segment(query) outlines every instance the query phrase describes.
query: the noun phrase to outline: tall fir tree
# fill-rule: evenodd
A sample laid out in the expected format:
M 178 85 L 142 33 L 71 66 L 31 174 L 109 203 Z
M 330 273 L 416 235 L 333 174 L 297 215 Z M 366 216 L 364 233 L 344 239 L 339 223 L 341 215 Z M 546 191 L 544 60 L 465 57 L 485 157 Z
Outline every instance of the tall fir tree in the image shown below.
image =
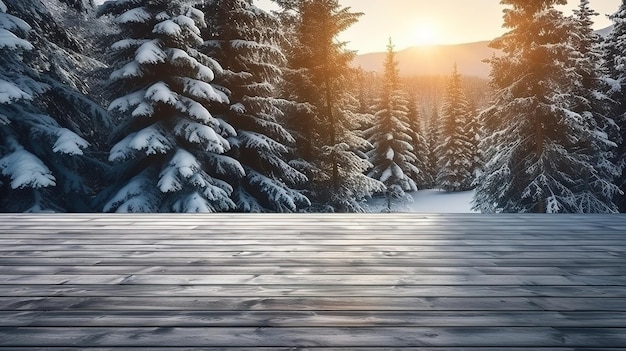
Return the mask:
M 604 71 L 608 76 L 608 85 L 605 93 L 614 101 L 614 105 L 610 113 L 619 129 L 618 135 L 614 138 L 618 145 L 614 161 L 622 171 L 626 165 L 626 1 L 622 1 L 617 11 L 609 17 L 613 23 L 613 27 L 611 31 L 605 39 L 603 45 L 603 65 Z M 622 213 L 626 212 L 626 171 L 614 181 L 620 189 L 620 193 L 615 197 L 615 202 L 619 209 Z
M 616 178 L 620 176 L 621 170 L 614 162 L 616 148 L 619 131 L 615 122 L 610 115 L 612 106 L 610 98 L 605 93 L 608 89 L 606 76 L 601 66 L 602 56 L 599 46 L 600 39 L 593 29 L 593 17 L 599 14 L 589 7 L 589 0 L 581 0 L 578 9 L 574 11 L 574 29 L 572 33 L 573 63 L 579 78 L 574 88 L 575 102 L 574 111 L 581 116 L 585 134 L 578 141 L 579 152 L 586 156 L 587 168 L 579 170 L 583 177 L 582 182 L 573 190 L 577 199 L 577 212 L 588 213 L 617 213 L 618 209 L 613 200 L 620 190 L 614 183 Z
M 485 139 L 487 163 L 479 180 L 475 200 L 475 208 L 484 212 L 534 212 L 543 213 L 580 212 L 578 191 L 587 176 L 594 171 L 594 162 L 586 152 L 581 152 L 581 143 L 591 143 L 589 126 L 584 114 L 578 112 L 580 98 L 578 88 L 581 78 L 574 59 L 576 55 L 572 42 L 572 33 L 576 32 L 575 22 L 565 17 L 555 6 L 565 4 L 566 0 L 546 0 L 531 2 L 519 0 L 502 0 L 501 4 L 512 6 L 505 10 L 504 26 L 511 30 L 490 44 L 495 48 L 503 50 L 504 55 L 490 60 L 492 65 L 491 82 L 496 91 L 494 105 L 483 112 L 487 135 Z
M 373 165 L 359 154 L 368 144 L 355 130 L 358 128 L 358 119 L 354 118 L 355 100 L 350 94 L 348 84 L 353 73 L 349 65 L 355 54 L 345 49 L 345 44 L 336 40 L 337 35 L 355 23 L 360 15 L 340 6 L 337 0 L 303 0 L 301 1 L 282 1 L 282 5 L 295 14 L 291 21 L 294 25 L 292 42 L 288 50 L 290 74 L 287 80 L 288 84 L 284 89 L 289 92 L 288 99 L 299 103 L 296 112 L 289 116 L 290 129 L 295 131 L 298 152 L 310 181 L 308 189 L 310 198 L 320 211 L 349 212 L 364 212 L 363 201 L 375 192 L 383 189 L 383 185 L 363 174 Z
M 358 68 L 353 76 L 353 83 L 349 84 L 353 87 L 353 93 L 355 100 L 355 109 L 354 114 L 357 119 L 357 129 L 361 131 L 365 131 L 373 126 L 375 117 L 374 118 L 375 96 L 377 92 L 369 83 L 372 79 L 378 79 L 373 77 L 376 73 L 372 72 L 366 72 L 362 69 Z
M 22 92 L 19 98 L 13 94 L 16 90 L 10 89 L 8 99 L 0 99 L 0 110 L 5 109 L 0 120 L 4 134 L 0 154 L 0 171 L 8 181 L 0 189 L 0 207 L 2 211 L 30 211 L 87 212 L 91 210 L 88 204 L 97 183 L 93 183 L 104 166 L 93 155 L 84 151 L 90 144 L 86 139 L 92 139 L 95 131 L 107 123 L 107 113 L 87 96 L 89 87 L 85 81 L 86 72 L 101 64 L 84 54 L 86 50 L 79 39 L 81 31 L 68 28 L 65 24 L 70 17 L 80 25 L 88 21 L 83 12 L 78 12 L 61 1 L 53 0 L 45 3 L 39 0 L 3 0 L 0 27 L 8 35 L 1 38 L 4 43 L 0 45 L 6 53 L 0 59 L 0 79 L 8 82 Z M 84 10 L 92 9 L 93 4 L 84 2 Z M 16 37 L 15 33 L 24 38 L 28 35 L 30 43 Z M 18 16 L 11 16 L 7 11 Z
M 254 6 L 252 0 L 217 0 L 203 2 L 202 9 L 208 24 L 203 33 L 206 40 L 204 52 L 218 61 L 224 69 L 214 81 L 230 91 L 230 105 L 219 105 L 214 108 L 215 113 L 235 128 L 237 135 L 230 138 L 231 149 L 228 154 L 239 161 L 244 168 L 245 176 L 233 181 L 233 199 L 239 211 L 248 212 L 294 212 L 308 207 L 311 202 L 297 189 L 307 181 L 307 177 L 284 161 L 289 148 L 295 141 L 291 134 L 283 127 L 283 112 L 280 107 L 284 102 L 277 97 L 277 86 L 282 78 L 282 68 L 285 64 L 286 59 L 280 48 L 283 38 L 280 23 L 277 17 Z
M 431 182 L 428 187 L 432 189 L 436 188 L 436 179 L 439 172 L 438 162 L 437 149 L 440 144 L 440 126 L 441 122 L 438 104 L 434 104 L 432 107 L 431 113 L 428 120 L 428 128 L 427 141 L 428 147 L 427 164 L 427 168 Z
M 23 146 L 25 142 L 30 144 L 30 140 L 23 140 L 23 132 L 20 127 L 21 122 L 37 110 L 32 106 L 35 95 L 44 91 L 46 87 L 40 82 L 28 77 L 32 75 L 32 69 L 23 62 L 23 53 L 34 49 L 33 45 L 26 39 L 26 35 L 31 28 L 25 21 L 7 12 L 7 6 L 0 0 L 0 92 L 0 134 L 2 142 L 0 146 L 0 171 L 3 177 L 0 181 L 1 197 L 0 208 L 3 212 L 29 209 L 20 205 L 16 208 L 12 208 L 12 203 L 20 199 L 25 192 L 32 193 L 32 199 L 26 206 L 38 207 L 41 189 L 56 185 L 56 180 L 49 168 L 45 165 L 43 161 L 27 149 L 30 145 Z
M 412 144 L 413 140 L 408 118 L 408 103 L 406 95 L 400 86 L 399 74 L 393 45 L 390 39 L 387 49 L 387 53 L 384 65 L 383 87 L 379 97 L 377 107 L 378 111 L 375 116 L 374 126 L 365 133 L 369 136 L 369 142 L 375 147 L 367 154 L 374 167 L 367 175 L 385 184 L 385 194 L 387 201 L 387 210 L 391 210 L 393 202 L 399 199 L 408 200 L 409 196 L 404 192 L 418 190 L 413 177 L 421 172 L 415 165 L 416 158 Z
M 173 0 L 147 0 L 125 1 L 108 1 L 100 7 L 100 13 L 113 15 L 121 28 L 117 41 L 111 46 L 114 70 L 109 79 L 117 97 L 109 106 L 117 118 L 117 128 L 115 132 L 115 143 L 110 152 L 110 160 L 116 162 L 113 186 L 102 194 L 105 212 L 216 212 L 230 210 L 236 207 L 230 197 L 233 188 L 222 179 L 242 178 L 245 173 L 240 163 L 224 154 L 232 147 L 226 138 L 236 135 L 234 128 L 222 119 L 212 115 L 207 106 L 229 102 L 226 89 L 211 84 L 216 72 L 222 71 L 219 64 L 197 50 L 204 42 L 200 36 L 200 27 L 205 25 L 203 12 L 191 7 L 195 1 Z
M 470 147 L 470 155 L 469 159 L 471 163 L 470 170 L 472 182 L 468 187 L 474 187 L 474 182 L 478 177 L 481 172 L 482 164 L 482 159 L 480 155 L 480 145 L 481 125 L 477 107 L 475 101 L 469 101 L 468 108 L 468 117 L 464 128 L 466 137 Z
M 455 64 L 453 72 L 446 89 L 442 109 L 440 130 L 441 142 L 436 151 L 438 159 L 438 172 L 436 180 L 437 186 L 444 191 L 462 191 L 470 189 L 473 181 L 473 156 L 472 145 L 468 140 L 468 134 L 466 130 L 468 118 L 473 118 L 470 113 L 469 104 L 461 85 L 461 77 Z
M 418 189 L 422 189 L 429 188 L 434 181 L 431 174 L 428 157 L 429 157 L 429 145 L 425 131 L 423 116 L 424 116 L 418 104 L 418 97 L 413 94 L 409 94 L 408 105 L 407 104 L 408 112 L 407 117 L 410 135 L 412 140 L 411 144 L 413 147 L 413 153 L 415 156 L 415 160 L 414 164 L 418 172 L 412 175 L 413 180 L 416 182 Z

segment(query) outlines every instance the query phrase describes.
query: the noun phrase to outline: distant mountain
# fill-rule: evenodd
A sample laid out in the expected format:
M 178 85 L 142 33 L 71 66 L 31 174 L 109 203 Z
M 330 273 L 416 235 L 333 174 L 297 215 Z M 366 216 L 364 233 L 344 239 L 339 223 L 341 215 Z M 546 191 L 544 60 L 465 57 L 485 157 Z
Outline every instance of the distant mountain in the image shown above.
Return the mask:
M 490 58 L 499 51 L 489 47 L 489 40 L 467 44 L 414 47 L 397 52 L 396 57 L 401 76 L 440 75 L 449 75 L 455 62 L 461 75 L 474 76 L 481 78 L 489 78 L 490 66 L 482 60 Z M 353 62 L 353 66 L 362 68 L 367 71 L 382 72 L 386 53 L 371 53 L 357 56 Z M 604 37 L 611 31 L 613 27 L 608 27 L 595 32 Z
M 484 41 L 475 43 L 452 45 L 413 47 L 397 52 L 396 56 L 399 66 L 400 74 L 404 76 L 423 75 L 447 75 L 451 73 L 454 65 L 456 63 L 461 74 L 487 78 L 490 70 L 489 65 L 481 61 L 490 57 L 498 51 L 488 47 L 489 41 Z M 385 53 L 371 53 L 357 56 L 353 62 L 354 67 L 360 67 L 367 71 L 371 71 L 382 72 Z
M 604 28 L 596 31 L 596 33 L 603 37 L 604 38 L 606 38 L 611 31 L 613 30 L 613 26 L 609 26 L 609 27 Z

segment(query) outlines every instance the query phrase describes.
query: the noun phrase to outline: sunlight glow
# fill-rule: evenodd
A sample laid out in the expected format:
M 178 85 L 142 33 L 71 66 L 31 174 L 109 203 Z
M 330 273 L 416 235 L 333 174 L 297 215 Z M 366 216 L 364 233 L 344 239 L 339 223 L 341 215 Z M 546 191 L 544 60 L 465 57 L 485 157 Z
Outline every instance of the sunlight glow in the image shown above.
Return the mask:
M 438 34 L 437 28 L 435 24 L 429 21 L 422 20 L 418 22 L 414 29 L 412 34 L 416 45 L 423 46 L 428 46 L 436 44 L 439 39 Z

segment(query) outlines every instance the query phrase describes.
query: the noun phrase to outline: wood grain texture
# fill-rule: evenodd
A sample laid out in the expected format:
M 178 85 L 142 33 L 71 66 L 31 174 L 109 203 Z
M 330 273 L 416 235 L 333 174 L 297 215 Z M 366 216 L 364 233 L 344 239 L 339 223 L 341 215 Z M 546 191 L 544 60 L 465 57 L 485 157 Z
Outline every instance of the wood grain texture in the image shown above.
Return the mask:
M 435 215 L 398 214 L 394 215 L 245 215 L 231 214 L 209 215 L 22 215 L 0 214 L 0 350 L 183 351 L 285 351 L 289 350 L 342 351 L 422 350 L 431 351 L 523 351 L 626 350 L 626 216 L 620 215 Z

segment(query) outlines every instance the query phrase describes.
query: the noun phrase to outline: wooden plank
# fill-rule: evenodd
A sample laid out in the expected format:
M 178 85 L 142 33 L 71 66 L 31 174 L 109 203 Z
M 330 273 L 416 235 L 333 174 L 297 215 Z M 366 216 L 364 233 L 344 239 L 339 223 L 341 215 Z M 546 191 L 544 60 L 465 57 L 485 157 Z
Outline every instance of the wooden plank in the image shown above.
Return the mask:
M 387 266 L 376 267 L 366 266 L 295 266 L 283 267 L 279 264 L 270 266 L 260 265 L 239 265 L 209 266 L 197 265 L 175 266 L 150 266 L 146 265 L 124 266 L 109 266 L 105 265 L 89 266 L 74 266 L 34 265 L 16 265 L 3 268 L 2 273 L 8 275 L 39 275 L 62 274 L 82 275 L 99 274 L 123 274 L 127 275 L 136 274 L 186 275 L 199 274 L 217 275 L 226 272 L 233 275 L 244 274 L 300 275 L 304 274 L 325 275 L 399 275 L 403 274 L 420 275 L 479 275 L 483 274 L 496 275 L 564 275 L 575 270 L 578 275 L 620 275 L 623 270 L 621 266 L 580 269 L 576 268 L 542 267 L 423 267 Z
M 190 252 L 197 255 L 201 252 L 270 252 L 275 253 L 284 252 L 291 253 L 297 250 L 299 253 L 316 252 L 409 252 L 494 252 L 494 253 L 523 251 L 528 252 L 601 252 L 626 253 L 626 245 L 617 245 L 610 242 L 605 245 L 588 246 L 584 245 L 552 245 L 540 246 L 518 245 L 466 245 L 462 243 L 455 245 L 429 246 L 423 245 L 416 246 L 404 245 L 389 246 L 372 244 L 360 246 L 357 242 L 353 245 L 318 245 L 312 244 L 284 245 L 280 244 L 246 245 L 231 244 L 227 245 L 163 245 L 159 244 L 129 245 L 121 244 L 113 245 L 11 245 L 0 247 L 0 253 L 9 252 L 35 252 L 42 251 L 54 253 L 54 252 L 79 251 L 86 254 L 91 251 L 102 252 L 152 252 L 157 251 L 163 253 L 169 252 L 182 253 Z
M 626 246 L 621 235 L 614 235 L 610 238 L 591 238 L 585 239 L 569 236 L 565 242 L 558 238 L 526 238 L 504 239 L 494 236 L 483 239 L 429 239 L 417 239 L 413 238 L 395 239 L 365 239 L 361 238 L 346 239 L 324 239 L 319 237 L 287 239 L 283 234 L 281 238 L 239 239 L 230 238 L 224 239 L 209 237 L 202 239 L 192 239 L 180 240 L 148 238 L 144 239 L 125 239 L 121 243 L 119 237 L 115 239 L 91 238 L 69 239 L 71 238 L 55 239 L 49 238 L 48 236 L 28 239 L 0 239 L 0 251 L 29 250 L 31 246 L 41 250 L 61 246 L 75 245 L 82 250 L 93 248 L 105 250 L 116 249 L 124 246 L 134 250 L 141 250 L 141 247 L 148 246 L 155 248 L 170 248 L 180 250 L 197 249 L 194 251 L 199 251 L 206 247 L 217 248 L 224 246 L 274 246 L 279 247 L 300 246 L 313 247 L 318 246 L 329 247 L 330 251 L 334 247 L 351 246 L 366 247 L 370 246 L 379 247 L 439 247 L 443 246 L 452 247 L 464 246 L 471 247 L 493 247 L 497 249 L 501 247 L 522 247 L 530 249 L 537 247 L 553 247 L 557 249 L 564 247 L 596 247 L 601 242 L 602 246 Z
M 183 328 L 161 327 L 156 328 L 148 327 L 119 328 L 103 327 L 94 328 L 82 327 L 70 328 L 34 327 L 5 328 L 0 327 L 0 346 L 9 347 L 17 346 L 96 347 L 161 347 L 165 346 L 184 347 L 337 347 L 385 347 L 389 345 L 401 345 L 407 347 L 497 347 L 503 345 L 514 347 L 613 347 L 626 345 L 626 328 L 566 328 L 526 327 L 510 328 L 465 327 L 459 328 L 444 327 L 438 328 L 409 327 L 373 328 L 295 328 L 229 327 L 209 328 L 189 327 Z
M 444 252 L 440 251 L 324 251 L 308 252 L 286 251 L 282 252 L 264 251 L 189 251 L 185 252 L 173 251 L 130 251 L 126 250 L 114 251 L 94 250 L 90 251 L 72 250 L 12 252 L 3 253 L 7 257 L 36 257 L 86 258 L 158 258 L 166 261 L 172 258 L 204 259 L 223 258 L 256 258 L 289 259 L 314 258 L 323 259 L 358 259 L 362 260 L 375 259 L 388 259 L 392 261 L 399 259 L 483 259 L 498 258 L 521 259 L 546 259 L 555 258 L 575 260 L 580 259 L 606 259 L 626 257 L 626 252 L 614 252 L 609 250 L 599 251 L 580 250 L 576 251 L 538 251 L 534 252 L 524 251 L 520 249 L 520 251 L 448 251 Z
M 292 297 L 128 297 L 0 297 L 0 311 L 46 311 L 62 309 L 67 310 L 103 310 L 118 311 L 122 310 L 199 311 L 207 310 L 224 311 L 230 310 L 241 311 L 314 311 L 318 310 L 333 311 L 347 310 L 352 311 L 499 311 L 586 311 L 609 312 L 626 312 L 626 298 L 539 297 L 499 297 L 495 298 L 479 297 L 460 298 L 456 297 L 428 297 L 424 298 L 406 297 L 361 297 L 357 299 L 350 297 Z
M 535 296 L 552 297 L 587 297 L 626 298 L 626 289 L 622 286 L 592 286 L 588 285 L 548 286 L 535 285 L 519 286 L 504 285 L 500 286 L 430 286 L 426 285 L 404 286 L 337 286 L 329 285 L 325 286 L 305 285 L 230 285 L 226 286 L 217 284 L 211 285 L 82 285 L 63 284 L 65 285 L 0 285 L 0 296 L 7 297 L 46 297 L 50 296 L 81 297 L 133 297 L 137 296 L 150 297 L 275 297 L 287 296 L 308 297 L 348 297 L 359 298 L 368 296 L 373 297 L 531 297 Z
M 375 258 L 357 258 L 301 257 L 297 258 L 245 257 L 240 256 L 217 258 L 191 257 L 171 257 L 166 259 L 155 257 L 34 257 L 24 254 L 19 256 L 8 256 L 0 257 L 0 263 L 8 272 L 11 266 L 54 266 L 58 267 L 75 266 L 87 267 L 92 266 L 139 266 L 162 267 L 191 266 L 198 268 L 228 266 L 247 267 L 277 265 L 281 267 L 367 267 L 375 268 L 392 267 L 538 267 L 550 267 L 588 269 L 596 267 L 622 267 L 624 263 L 624 258 L 611 255 L 607 258 L 604 254 L 600 257 L 572 258 L 567 257 L 555 258 L 513 258 L 506 256 L 498 257 L 470 258 L 411 258 L 399 257 L 379 259 Z
M 142 311 L 138 310 L 126 311 L 101 310 L 93 311 L 54 310 L 37 312 L 31 311 L 0 311 L 0 326 L 15 327 L 179 327 L 294 327 L 302 328 L 333 327 L 360 327 L 364 326 L 389 327 L 569 327 L 584 328 L 589 326 L 589 321 L 594 321 L 594 328 L 623 328 L 626 324 L 626 313 L 532 311 L 415 311 L 411 313 L 400 311 L 253 311 Z
M 626 284 L 626 276 L 588 276 L 530 275 L 374 275 L 347 275 L 343 274 L 329 275 L 310 274 L 304 275 L 272 275 L 246 274 L 234 275 L 230 274 L 216 275 L 203 274 L 191 275 L 182 275 L 174 274 L 170 275 L 142 274 L 131 275 L 101 274 L 80 275 L 62 274 L 50 275 L 0 275 L 0 284 L 15 285 L 27 284 L 36 285 L 63 284 L 91 284 L 176 285 L 283 285 L 287 284 L 300 285 L 331 285 L 335 286 L 350 285 L 366 286 L 377 285 L 403 286 L 408 285 L 470 286 L 511 285 L 589 285 L 622 286 Z
M 288 242 L 298 240 L 331 240 L 352 241 L 357 240 L 368 242 L 409 240 L 414 241 L 426 242 L 434 240 L 461 241 L 499 240 L 514 242 L 521 242 L 529 245 L 538 242 L 561 240 L 574 241 L 589 241 L 618 240 L 624 236 L 618 231 L 613 230 L 608 232 L 597 231 L 592 234 L 588 231 L 578 231 L 573 233 L 569 231 L 543 233 L 538 231 L 523 233 L 512 231 L 499 231 L 495 233 L 485 230 L 462 232 L 456 230 L 432 232 L 421 230 L 372 231 L 364 239 L 363 230 L 359 233 L 325 232 L 312 232 L 304 230 L 287 230 L 274 227 L 272 231 L 237 231 L 226 234 L 216 231 L 202 231 L 194 230 L 184 231 L 176 230 L 176 236 L 167 233 L 143 232 L 139 231 L 130 233 L 123 238 L 125 242 L 138 244 L 147 242 L 164 241 L 169 244 L 174 243 L 189 243 L 216 240 L 232 241 L 243 240 L 249 241 L 258 240 L 275 240 L 279 242 Z M 119 243 L 119 231 L 108 233 L 100 229 L 97 234 L 86 230 L 79 233 L 62 233 L 62 238 L 57 235 L 35 231 L 31 233 L 22 233 L 18 229 L 10 232 L 0 232 L 0 240 L 1 244 L 22 243 L 53 243 L 66 244 L 86 242 L 91 243 L 103 243 L 114 244 Z
M 230 310 L 241 311 L 245 310 L 262 311 L 313 311 L 317 310 L 336 311 L 344 310 L 357 311 L 438 311 L 506 310 L 525 311 L 551 310 L 545 307 L 551 303 L 560 306 L 569 304 L 567 308 L 583 311 L 597 310 L 600 305 L 604 311 L 613 306 L 615 311 L 626 310 L 624 299 L 602 299 L 605 301 L 594 301 L 594 299 L 568 299 L 562 303 L 557 300 L 547 301 L 537 299 L 543 303 L 539 307 L 535 299 L 521 298 L 412 298 L 408 297 L 382 298 L 361 297 L 357 299 L 340 297 L 270 297 L 260 298 L 238 297 L 196 297 L 190 298 L 168 297 L 159 298 L 133 297 L 87 297 L 78 299 L 61 297 L 1 297 L 0 302 L 0 311 L 46 311 L 62 309 L 67 310 L 108 310 L 115 311 L 126 310 L 177 311 Z

